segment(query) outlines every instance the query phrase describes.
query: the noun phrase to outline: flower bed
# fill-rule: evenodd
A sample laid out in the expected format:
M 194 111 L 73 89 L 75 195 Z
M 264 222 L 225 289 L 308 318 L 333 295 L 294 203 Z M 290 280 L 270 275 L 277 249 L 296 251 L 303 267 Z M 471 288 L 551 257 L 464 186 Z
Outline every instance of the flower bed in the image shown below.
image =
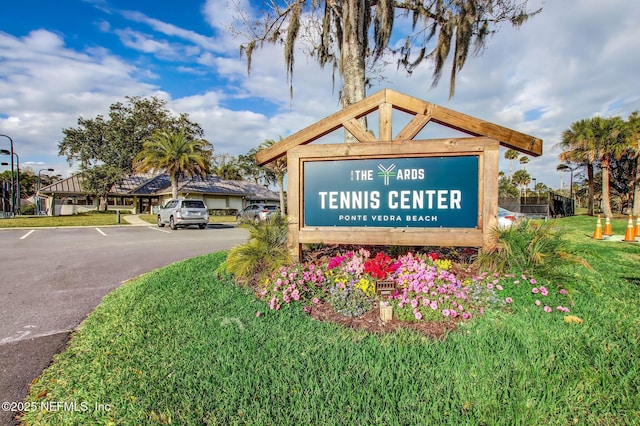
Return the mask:
M 268 303 L 269 311 L 278 311 L 284 308 L 297 307 L 316 317 L 372 330 L 377 331 L 396 328 L 398 323 L 417 328 L 424 324 L 445 323 L 454 324 L 459 321 L 469 321 L 491 309 L 511 310 L 520 307 L 538 309 L 545 314 L 569 313 L 571 303 L 568 290 L 552 282 L 540 283 L 530 274 L 524 273 L 518 276 L 482 273 L 471 277 L 460 277 L 454 270 L 452 261 L 440 258 L 437 254 L 407 254 L 393 258 L 383 253 L 372 254 L 366 248 L 331 257 L 326 261 L 296 263 L 282 268 L 266 282 L 265 288 L 258 295 Z M 376 307 L 382 303 L 391 304 L 393 311 L 393 325 L 380 321 Z M 383 280 L 395 284 L 395 290 L 389 295 L 381 296 L 376 293 L 376 283 Z M 355 320 L 365 315 L 366 321 Z M 443 326 L 435 326 L 439 331 L 443 332 Z

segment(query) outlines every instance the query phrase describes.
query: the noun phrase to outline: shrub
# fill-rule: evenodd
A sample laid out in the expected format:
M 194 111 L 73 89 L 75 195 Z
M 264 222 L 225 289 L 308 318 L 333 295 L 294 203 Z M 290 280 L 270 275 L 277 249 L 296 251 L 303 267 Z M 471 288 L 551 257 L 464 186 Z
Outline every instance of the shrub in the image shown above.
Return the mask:
M 249 241 L 245 244 L 235 247 L 230 251 L 225 265 L 227 272 L 231 274 L 239 281 L 252 287 L 264 285 L 268 277 L 272 276 L 280 267 L 290 262 L 290 256 L 286 246 L 288 227 L 287 218 L 275 214 L 268 222 L 250 222 L 246 224 L 250 235 Z
M 570 264 L 579 264 L 590 267 L 583 258 L 571 253 L 569 245 L 562 235 L 563 230 L 557 227 L 556 221 L 546 221 L 542 222 L 530 220 L 525 220 L 516 223 L 510 227 L 504 228 L 496 228 L 492 230 L 493 235 L 496 240 L 496 244 L 492 249 L 480 252 L 476 260 L 477 267 L 483 271 L 489 271 L 501 274 L 511 270 L 529 271 L 557 277 L 561 272 L 561 267 Z

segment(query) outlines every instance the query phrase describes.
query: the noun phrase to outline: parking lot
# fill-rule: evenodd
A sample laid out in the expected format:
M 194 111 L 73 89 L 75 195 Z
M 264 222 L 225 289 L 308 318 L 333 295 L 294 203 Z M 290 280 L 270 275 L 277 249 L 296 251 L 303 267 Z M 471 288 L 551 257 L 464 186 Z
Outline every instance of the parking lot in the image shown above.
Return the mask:
M 1 267 L 0 292 L 0 401 L 21 401 L 27 391 L 28 385 L 50 362 L 54 354 L 63 349 L 69 334 L 100 302 L 105 295 L 129 279 L 177 261 L 212 252 L 229 249 L 246 241 L 248 235 L 246 231 L 229 225 L 210 225 L 205 229 L 191 228 L 174 230 L 152 226 L 133 226 L 0 230 L 0 263 Z M 0 412 L 0 424 L 10 424 L 11 413 Z

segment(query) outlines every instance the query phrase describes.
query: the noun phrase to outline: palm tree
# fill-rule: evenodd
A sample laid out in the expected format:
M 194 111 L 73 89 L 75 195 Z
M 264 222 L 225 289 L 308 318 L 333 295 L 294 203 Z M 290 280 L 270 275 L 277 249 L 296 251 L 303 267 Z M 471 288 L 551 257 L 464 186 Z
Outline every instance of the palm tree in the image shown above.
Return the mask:
M 557 165 L 556 170 L 564 172 L 569 170 L 570 174 L 570 198 L 573 198 L 573 180 L 574 172 L 577 168 L 577 166 L 572 167 L 568 164 L 564 163 L 560 163 L 562 164 Z
M 282 212 L 285 213 L 284 190 L 284 177 L 287 172 L 287 161 L 286 156 L 277 159 L 265 165 L 265 167 L 269 168 L 275 175 L 279 189 L 280 207 Z M 262 149 L 270 147 L 276 144 L 277 142 L 271 139 L 267 139 L 261 144 L 259 148 Z M 282 138 L 280 135 L 280 141 Z
M 519 187 L 521 195 L 523 188 L 527 188 L 531 181 L 531 178 L 529 174 L 526 170 L 521 169 L 515 172 L 512 179 L 513 183 Z
M 172 198 L 178 198 L 178 181 L 180 177 L 186 176 L 191 178 L 195 176 L 206 177 L 210 169 L 211 151 L 206 149 L 206 141 L 188 139 L 183 128 L 179 133 L 171 133 L 167 131 L 159 131 L 152 134 L 150 138 L 143 143 L 143 149 L 134 159 L 134 170 L 141 173 L 150 172 L 161 172 L 169 174 L 172 188 Z
M 640 111 L 634 111 L 629 117 L 627 121 L 627 135 L 629 158 L 636 158 L 635 175 L 633 178 L 633 201 L 632 214 L 636 215 L 640 215 Z
M 513 175 L 513 160 L 514 160 L 519 157 L 519 152 L 513 149 L 508 149 L 505 153 L 504 155 L 505 159 L 509 160 L 510 161 L 509 172 L 509 179 L 512 179 Z
M 602 206 L 603 214 L 608 216 L 612 215 L 610 199 L 610 164 L 613 159 L 620 159 L 627 147 L 625 141 L 624 130 L 625 124 L 620 117 L 604 118 L 596 117 L 591 120 L 592 124 L 593 137 L 595 139 L 593 155 L 600 161 L 602 172 Z
M 563 151 L 559 156 L 560 161 L 564 163 L 569 163 L 576 164 L 579 168 L 585 167 L 587 172 L 588 188 L 588 215 L 594 215 L 594 200 L 595 196 L 594 183 L 594 162 L 595 160 L 591 154 L 593 150 L 593 141 L 590 130 L 590 120 L 584 119 L 573 123 L 569 129 L 565 130 L 562 134 L 562 140 L 558 145 Z
M 529 161 L 529 157 L 523 155 L 523 156 L 520 157 L 519 162 L 522 166 L 523 165 L 524 170 L 526 170 L 526 164 L 528 164 L 530 160 Z

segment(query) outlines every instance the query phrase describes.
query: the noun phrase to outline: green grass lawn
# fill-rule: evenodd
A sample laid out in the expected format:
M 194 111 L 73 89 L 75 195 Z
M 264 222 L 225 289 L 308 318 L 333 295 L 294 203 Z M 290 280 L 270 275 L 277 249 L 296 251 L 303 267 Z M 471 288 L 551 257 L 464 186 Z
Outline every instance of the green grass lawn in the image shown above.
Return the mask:
M 117 224 L 117 215 L 112 211 L 107 212 L 99 212 L 83 213 L 67 216 L 20 216 L 13 218 L 0 219 L 0 228 L 40 227 L 84 226 L 105 226 Z M 129 224 L 121 218 L 121 225 Z
M 491 310 L 485 316 L 462 324 L 443 341 L 433 341 L 416 332 L 402 331 L 384 335 L 373 335 L 313 320 L 299 308 L 269 313 L 265 302 L 214 273 L 226 254 L 215 253 L 171 265 L 128 282 L 107 296 L 74 334 L 67 349 L 34 383 L 26 400 L 39 408 L 26 413 L 24 420 L 29 425 L 81 425 L 92 424 L 139 425 L 177 424 L 184 425 L 321 425 L 393 425 L 478 424 L 495 425 L 640 424 L 640 244 L 592 241 L 595 218 L 577 217 L 559 220 L 557 224 L 571 228 L 566 234 L 594 269 L 570 269 L 566 285 L 574 302 L 571 313 L 583 319 L 583 324 L 567 324 L 561 315 L 552 315 L 514 303 L 509 311 Z M 75 403 L 75 410 L 48 405 L 57 402 Z M 620 232 L 624 223 L 614 223 L 614 232 Z

